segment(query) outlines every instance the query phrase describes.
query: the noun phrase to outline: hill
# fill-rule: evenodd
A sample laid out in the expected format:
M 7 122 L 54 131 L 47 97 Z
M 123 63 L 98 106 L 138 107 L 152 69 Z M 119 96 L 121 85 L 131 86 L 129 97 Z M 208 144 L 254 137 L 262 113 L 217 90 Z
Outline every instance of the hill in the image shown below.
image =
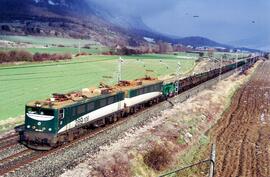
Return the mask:
M 162 41 L 175 44 L 191 45 L 195 47 L 205 46 L 212 47 L 216 47 L 233 48 L 233 47 L 216 42 L 206 38 L 194 36 L 194 37 L 176 38 L 156 32 L 145 25 L 141 17 L 123 14 L 116 12 L 112 12 L 105 9 L 92 1 L 82 0 L 11 0 L 0 0 L 0 34 L 5 35 L 25 35 L 48 36 L 68 38 L 73 38 L 88 39 L 99 42 L 106 46 L 112 47 L 118 45 L 135 47 L 142 46 L 149 46 L 149 42 L 148 39 L 155 42 Z

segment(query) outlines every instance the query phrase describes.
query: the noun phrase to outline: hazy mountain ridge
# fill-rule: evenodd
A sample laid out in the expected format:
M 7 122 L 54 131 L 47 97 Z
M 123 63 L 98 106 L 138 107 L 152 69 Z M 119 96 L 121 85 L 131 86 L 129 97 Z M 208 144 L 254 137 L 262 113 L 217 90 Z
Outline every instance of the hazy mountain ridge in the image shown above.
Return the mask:
M 269 38 L 266 38 L 262 36 L 256 35 L 258 36 L 255 36 L 239 40 L 233 41 L 228 42 L 228 43 L 233 44 L 239 46 L 250 48 L 254 48 L 262 50 L 268 50 L 270 49 L 270 45 L 269 40 L 270 42 L 270 36 L 267 37 Z
M 105 45 L 112 46 L 117 44 L 134 46 L 147 45 L 147 41 L 143 38 L 146 37 L 151 38 L 155 41 L 163 41 L 175 44 L 191 45 L 195 47 L 205 46 L 214 47 L 232 47 L 201 37 L 194 37 L 176 38 L 156 32 L 145 25 L 142 19 L 138 16 L 126 15 L 116 12 L 110 12 L 104 9 L 100 6 L 90 1 L 82 0 L 4 0 L 0 0 L 0 34 L 33 35 L 66 37 L 85 38 L 89 38 L 100 42 Z

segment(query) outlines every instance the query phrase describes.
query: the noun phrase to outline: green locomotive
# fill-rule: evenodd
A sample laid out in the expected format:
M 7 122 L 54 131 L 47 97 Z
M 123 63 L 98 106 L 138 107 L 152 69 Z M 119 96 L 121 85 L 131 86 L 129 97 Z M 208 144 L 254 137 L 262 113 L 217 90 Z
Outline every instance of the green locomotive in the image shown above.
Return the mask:
M 78 91 L 65 94 L 53 94 L 53 97 L 49 99 L 40 101 L 33 101 L 27 104 L 25 110 L 25 129 L 21 138 L 21 141 L 28 146 L 35 149 L 46 150 L 56 146 L 61 143 L 75 138 L 86 131 L 89 128 L 102 126 L 108 123 L 112 123 L 118 120 L 119 118 L 137 111 L 143 107 L 150 104 L 156 103 L 161 100 L 162 94 L 162 86 L 163 82 L 156 79 L 153 79 L 148 77 L 131 81 L 122 81 L 118 84 L 112 87 L 106 86 L 101 86 L 98 88 L 88 88 Z

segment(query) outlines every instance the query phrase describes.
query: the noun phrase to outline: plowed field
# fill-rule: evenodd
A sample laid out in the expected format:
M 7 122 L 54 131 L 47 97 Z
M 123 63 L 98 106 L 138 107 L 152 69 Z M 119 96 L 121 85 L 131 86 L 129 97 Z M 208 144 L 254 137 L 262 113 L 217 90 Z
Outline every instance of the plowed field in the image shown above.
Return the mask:
M 232 176 L 236 177 L 240 176 L 255 177 L 270 177 L 270 62 L 268 61 L 259 65 L 256 71 L 248 83 L 239 90 L 234 97 L 231 105 L 218 123 L 211 132 L 213 138 L 217 146 L 217 157 L 216 176 L 221 177 L 227 177 Z

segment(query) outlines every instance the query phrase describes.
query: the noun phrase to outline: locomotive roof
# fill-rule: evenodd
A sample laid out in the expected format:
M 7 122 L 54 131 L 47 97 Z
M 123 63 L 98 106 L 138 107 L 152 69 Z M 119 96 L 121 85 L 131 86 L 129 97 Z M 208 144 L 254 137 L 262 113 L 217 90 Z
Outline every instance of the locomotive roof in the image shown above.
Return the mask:
M 57 109 L 78 103 L 79 103 L 87 101 L 95 100 L 110 96 L 115 95 L 121 92 L 126 92 L 130 90 L 139 88 L 160 83 L 162 83 L 163 82 L 155 78 L 145 77 L 147 78 L 142 78 L 134 80 L 128 81 L 121 81 L 117 84 L 113 86 L 109 86 L 102 83 L 101 83 L 99 88 L 85 88 L 80 91 L 76 91 L 63 94 L 55 93 L 54 93 L 52 98 L 49 98 L 45 100 L 37 100 L 27 103 L 27 106 L 34 107 L 40 107 L 50 109 Z
M 155 78 L 147 77 L 145 78 L 143 78 L 130 81 L 122 81 L 118 84 L 116 84 L 113 88 L 118 90 L 125 91 L 135 89 L 141 88 L 149 85 L 152 85 L 164 82 Z

